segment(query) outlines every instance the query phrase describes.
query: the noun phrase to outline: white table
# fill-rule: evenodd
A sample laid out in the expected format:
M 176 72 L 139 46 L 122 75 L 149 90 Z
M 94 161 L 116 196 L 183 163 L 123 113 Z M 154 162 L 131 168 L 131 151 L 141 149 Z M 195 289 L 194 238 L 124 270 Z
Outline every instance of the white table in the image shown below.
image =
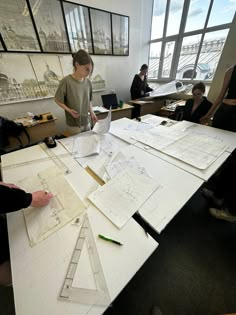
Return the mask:
M 121 151 L 126 158 L 133 156 L 140 165 L 144 166 L 150 176 L 160 184 L 160 186 L 157 190 L 139 210 L 140 214 L 151 227 L 159 233 L 160 233 L 198 189 L 203 185 L 203 180 L 169 163 L 139 148 L 135 145 L 130 145 Z
M 14 294 L 16 314 L 21 315 L 32 314 L 36 315 L 47 314 L 67 315 L 80 314 L 102 314 L 105 310 L 106 306 L 94 306 L 68 302 L 57 299 L 59 294 L 78 235 L 79 228 L 76 224 L 69 223 L 46 239 L 31 248 L 29 242 L 22 210 L 7 215 Z M 110 296 L 113 301 L 156 248 L 158 244 L 150 237 L 146 236 L 142 228 L 131 218 L 122 230 L 118 230 L 100 211 L 91 206 L 87 212 L 89 218 Z M 51 159 L 47 158 L 46 154 L 41 152 L 38 145 L 2 156 L 3 177 L 5 182 L 15 182 L 54 165 Z M 52 152 L 61 156 L 59 158 L 65 162 L 72 172 L 68 176 L 68 180 L 80 196 L 85 200 L 87 195 L 98 186 L 94 181 L 65 150 L 62 146 L 58 145 Z M 97 238 L 99 233 L 109 236 L 121 242 L 125 245 L 121 247 Z M 13 165 L 18 162 L 18 166 Z M 31 162 L 34 158 L 35 162 Z
M 232 151 L 236 146 L 236 134 L 232 132 L 214 128 L 185 121 L 178 122 L 170 127 L 165 128 L 170 128 L 177 131 L 184 131 L 189 130 L 189 132 L 193 132 L 192 131 L 200 133 L 205 134 L 212 137 L 216 137 L 223 140 L 225 144 L 228 148 L 222 155 L 205 170 L 201 170 L 194 167 L 177 159 L 159 151 L 151 147 L 149 147 L 142 143 L 136 142 L 134 145 L 168 162 L 206 181 L 212 176 L 225 161 L 228 158 Z

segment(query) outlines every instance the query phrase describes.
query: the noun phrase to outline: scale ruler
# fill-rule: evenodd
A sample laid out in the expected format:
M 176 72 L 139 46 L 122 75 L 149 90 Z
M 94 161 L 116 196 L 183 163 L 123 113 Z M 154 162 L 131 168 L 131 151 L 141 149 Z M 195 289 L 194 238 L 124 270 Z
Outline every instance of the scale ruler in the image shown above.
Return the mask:
M 58 298 L 68 301 L 76 302 L 84 304 L 95 305 L 99 305 L 108 306 L 111 302 L 108 290 L 100 261 L 92 231 L 89 220 L 86 214 L 74 249 L 64 281 L 61 291 Z M 94 279 L 96 285 L 96 289 L 90 289 L 75 287 L 73 287 L 73 282 L 80 258 L 83 246 L 87 246 L 88 251 L 92 270 Z

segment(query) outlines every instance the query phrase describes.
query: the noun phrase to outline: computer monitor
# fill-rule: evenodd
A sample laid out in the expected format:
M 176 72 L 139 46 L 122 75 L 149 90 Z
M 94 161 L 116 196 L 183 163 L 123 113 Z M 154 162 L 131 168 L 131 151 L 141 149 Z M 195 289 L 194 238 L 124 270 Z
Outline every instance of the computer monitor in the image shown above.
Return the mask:
M 114 93 L 111 94 L 101 95 L 103 103 L 103 105 L 105 108 L 110 109 L 110 106 L 112 109 L 116 109 L 118 107 L 118 103 L 116 94 Z

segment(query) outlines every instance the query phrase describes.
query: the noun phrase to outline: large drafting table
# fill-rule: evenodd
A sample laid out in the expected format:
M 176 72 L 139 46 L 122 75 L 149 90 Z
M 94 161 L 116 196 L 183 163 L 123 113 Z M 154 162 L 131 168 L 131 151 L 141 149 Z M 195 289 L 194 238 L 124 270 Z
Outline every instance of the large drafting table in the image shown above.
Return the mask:
M 197 133 L 200 134 L 221 139 L 222 141 L 227 147 L 226 151 L 222 154 L 207 168 L 202 170 L 181 161 L 175 158 L 144 144 L 136 141 L 134 145 L 174 165 L 206 181 L 210 178 L 225 161 L 236 146 L 236 137 L 235 133 L 219 129 L 206 126 L 200 125 L 185 121 L 181 121 L 167 127 L 176 131 L 186 131 L 191 134 Z M 145 121 L 145 119 L 149 118 L 153 115 L 147 115 L 143 117 L 142 121 Z M 159 117 L 158 116 L 157 120 L 163 121 L 163 118 Z M 165 120 L 168 122 L 174 122 L 167 119 Z
M 22 210 L 7 215 L 14 294 L 16 314 L 21 315 L 32 314 L 36 315 L 47 314 L 69 315 L 78 314 L 102 314 L 108 305 L 87 305 L 75 302 L 69 302 L 58 299 L 78 235 L 81 226 L 72 221 L 44 240 L 32 247 L 30 247 Z M 111 301 L 118 295 L 156 248 L 158 244 L 150 237 L 146 236 L 142 228 L 132 218 L 120 231 L 94 207 L 90 205 L 87 213 L 92 230 Z M 47 158 L 44 152 L 40 151 L 38 145 L 2 156 L 2 165 L 4 182 L 14 182 L 56 165 L 51 158 Z M 96 188 L 97 184 L 77 162 L 68 155 L 63 147 L 59 145 L 52 151 L 58 155 L 71 172 L 67 175 L 67 179 L 84 201 L 88 203 L 86 196 Z M 121 242 L 125 246 L 119 246 L 102 240 L 97 237 L 99 233 L 109 236 Z M 89 266 L 86 260 L 82 260 L 80 269 L 83 275 Z

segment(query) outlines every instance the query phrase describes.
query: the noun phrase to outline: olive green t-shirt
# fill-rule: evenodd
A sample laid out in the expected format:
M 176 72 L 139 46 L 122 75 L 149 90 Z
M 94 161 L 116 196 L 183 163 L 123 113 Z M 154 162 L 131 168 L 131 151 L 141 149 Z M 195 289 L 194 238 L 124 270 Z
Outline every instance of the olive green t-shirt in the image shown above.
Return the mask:
M 77 126 L 81 127 L 82 126 L 86 127 L 88 124 L 88 114 L 91 98 L 92 100 L 92 85 L 90 80 L 86 77 L 83 81 L 79 81 L 73 78 L 72 75 L 69 75 L 64 78 L 61 81 L 56 92 L 55 97 L 58 101 L 64 104 L 70 108 L 76 110 L 80 116 L 80 117 L 76 119 L 71 116 L 67 111 L 65 111 L 66 121 L 67 125 L 72 126 Z

